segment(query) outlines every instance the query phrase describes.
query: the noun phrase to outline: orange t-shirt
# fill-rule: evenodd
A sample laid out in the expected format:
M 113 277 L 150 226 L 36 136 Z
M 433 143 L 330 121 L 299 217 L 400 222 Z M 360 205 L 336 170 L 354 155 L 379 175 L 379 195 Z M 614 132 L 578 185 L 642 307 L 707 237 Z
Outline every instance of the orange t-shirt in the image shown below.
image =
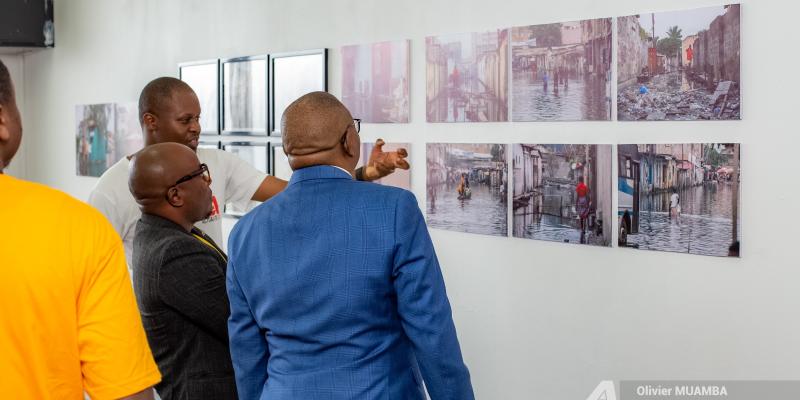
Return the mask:
M 121 240 L 104 217 L 91 207 L 61 192 L 0 174 L 0 393 L 12 399 L 84 399 L 84 390 L 94 399 L 114 399 L 134 394 L 159 382 L 161 377 L 153 358 L 144 332 L 126 266 Z

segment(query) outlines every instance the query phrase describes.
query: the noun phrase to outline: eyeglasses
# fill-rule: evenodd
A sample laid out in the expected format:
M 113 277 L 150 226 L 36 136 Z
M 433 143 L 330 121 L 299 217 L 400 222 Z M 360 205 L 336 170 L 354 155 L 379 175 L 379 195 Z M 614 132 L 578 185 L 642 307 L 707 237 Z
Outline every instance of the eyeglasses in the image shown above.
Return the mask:
M 203 176 L 203 178 L 206 182 L 210 182 L 211 178 L 210 173 L 208 167 L 205 163 L 201 163 L 199 169 L 178 179 L 174 184 L 167 188 L 167 192 L 165 194 L 166 197 L 169 198 L 169 191 L 174 187 L 191 180 L 199 176 Z
M 205 174 L 204 180 L 210 180 L 210 173 L 206 164 L 203 162 L 198 170 L 186 175 L 181 178 L 173 185 L 170 187 L 173 187 Z
M 353 125 L 357 133 L 361 133 L 360 132 L 361 119 L 353 119 L 353 122 L 350 124 L 348 124 L 344 131 L 340 140 L 340 144 L 344 144 L 346 140 L 346 136 L 350 126 Z

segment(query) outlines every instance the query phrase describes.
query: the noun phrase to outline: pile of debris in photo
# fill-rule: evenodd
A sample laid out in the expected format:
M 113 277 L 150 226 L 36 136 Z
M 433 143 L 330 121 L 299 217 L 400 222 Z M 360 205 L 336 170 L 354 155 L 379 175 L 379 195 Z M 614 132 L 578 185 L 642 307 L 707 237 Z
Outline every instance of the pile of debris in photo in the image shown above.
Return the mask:
M 679 72 L 651 76 L 640 76 L 637 83 L 618 91 L 618 120 L 740 120 L 740 95 L 738 85 L 734 81 L 706 82 L 702 75 L 689 75 L 693 88 L 681 90 L 680 83 L 681 76 Z

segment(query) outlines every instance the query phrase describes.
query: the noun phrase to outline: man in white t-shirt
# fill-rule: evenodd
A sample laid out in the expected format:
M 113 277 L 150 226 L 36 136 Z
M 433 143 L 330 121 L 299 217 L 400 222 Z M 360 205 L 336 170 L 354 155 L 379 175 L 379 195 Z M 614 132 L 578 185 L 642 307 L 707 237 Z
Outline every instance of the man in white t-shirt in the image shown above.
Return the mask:
M 672 193 L 670 197 L 670 217 L 675 219 L 679 219 L 681 211 L 680 200 L 679 195 L 675 189 L 672 189 Z
M 207 165 L 212 179 L 211 188 L 213 194 L 214 212 L 208 220 L 197 224 L 198 228 L 207 233 L 216 243 L 223 243 L 222 225 L 220 218 L 221 206 L 231 203 L 240 209 L 245 209 L 249 201 L 265 201 L 285 188 L 288 182 L 265 174 L 231 153 L 215 149 L 197 149 L 201 129 L 199 122 L 201 111 L 199 101 L 193 90 L 184 82 L 176 78 L 162 77 L 149 82 L 142 91 L 139 100 L 139 115 L 146 145 L 167 142 L 181 143 L 196 151 L 199 161 Z M 130 156 L 121 159 L 101 176 L 89 197 L 89 203 L 106 216 L 122 238 L 129 267 L 131 265 L 134 230 L 141 213 L 128 187 Z M 363 180 L 375 180 L 394 172 L 395 168 L 409 169 L 405 150 L 388 153 L 380 152 L 380 146 L 376 145 L 378 151 L 373 153 L 367 165 L 356 171 L 357 178 Z

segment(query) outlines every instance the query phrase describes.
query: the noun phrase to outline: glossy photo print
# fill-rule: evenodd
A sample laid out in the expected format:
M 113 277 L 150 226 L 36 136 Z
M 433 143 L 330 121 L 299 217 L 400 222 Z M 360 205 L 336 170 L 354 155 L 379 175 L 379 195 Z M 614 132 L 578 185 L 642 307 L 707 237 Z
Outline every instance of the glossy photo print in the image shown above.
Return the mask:
M 293 171 L 289 163 L 288 156 L 284 153 L 282 144 L 272 144 L 271 142 L 269 146 L 270 168 L 269 174 L 283 180 L 290 181 Z
M 115 139 L 115 116 L 116 106 L 112 103 L 104 104 L 80 105 L 75 107 L 76 117 L 76 174 L 82 176 L 99 177 L 112 165 L 116 162 Z
M 144 147 L 144 137 L 139 117 L 138 102 L 129 102 L 127 103 L 119 103 L 115 104 L 115 138 L 114 140 L 115 162 L 123 158 L 134 154 Z
M 223 124 L 222 128 L 225 133 L 258 134 L 265 134 L 267 125 L 267 62 L 265 57 L 228 60 L 222 63 L 223 87 Z
M 433 228 L 496 236 L 507 236 L 508 222 L 507 214 L 508 210 L 507 192 L 508 182 L 507 145 L 500 144 L 427 143 L 427 195 L 426 212 L 428 225 Z
M 138 116 L 138 103 L 116 103 L 81 105 L 75 106 L 76 124 L 76 174 L 82 176 L 99 177 L 109 168 L 122 158 L 133 154 L 143 148 L 144 140 Z
M 182 64 L 179 68 L 180 79 L 187 83 L 193 90 L 197 96 L 201 107 L 201 115 L 200 119 L 201 131 L 208 134 L 214 134 L 219 133 L 218 120 L 219 88 L 219 64 L 217 60 L 211 60 L 213 61 Z
M 549 24 L 515 27 L 511 29 L 512 95 L 512 121 L 552 121 L 611 120 L 611 72 L 612 38 L 611 17 Z
M 288 105 L 300 97 L 310 92 L 327 90 L 327 49 L 326 50 L 312 51 L 271 55 L 271 79 L 270 83 L 272 116 L 272 130 L 271 135 L 280 136 L 280 124 L 283 113 Z
M 620 247 L 676 252 L 701 255 L 738 257 L 741 238 L 740 197 L 740 143 L 688 143 L 684 144 L 634 144 L 618 145 L 618 239 Z
M 479 32 L 426 37 L 426 109 L 428 122 L 487 122 L 508 121 L 508 29 Z
M 342 64 L 342 101 L 354 117 L 359 118 L 366 123 L 409 123 L 409 40 L 401 40 L 359 45 L 342 46 L 341 50 Z
M 512 148 L 513 182 L 513 237 L 569 243 L 585 244 L 610 247 L 612 243 L 613 218 L 612 213 L 612 146 L 591 144 L 513 144 Z
M 397 187 L 408 190 L 411 190 L 411 174 L 410 170 L 396 169 L 393 173 L 380 179 L 373 181 L 375 183 Z M 375 142 L 364 142 L 361 147 L 360 158 L 357 167 L 363 166 L 365 162 L 369 160 L 370 155 L 375 146 Z M 385 152 L 392 152 L 402 148 L 406 150 L 410 153 L 410 143 L 385 143 L 381 149 Z
M 741 120 L 740 67 L 740 4 L 731 4 L 696 9 L 626 16 L 617 18 L 618 40 L 618 71 L 617 96 L 618 120 L 643 120 L 655 121 L 668 120 Z

